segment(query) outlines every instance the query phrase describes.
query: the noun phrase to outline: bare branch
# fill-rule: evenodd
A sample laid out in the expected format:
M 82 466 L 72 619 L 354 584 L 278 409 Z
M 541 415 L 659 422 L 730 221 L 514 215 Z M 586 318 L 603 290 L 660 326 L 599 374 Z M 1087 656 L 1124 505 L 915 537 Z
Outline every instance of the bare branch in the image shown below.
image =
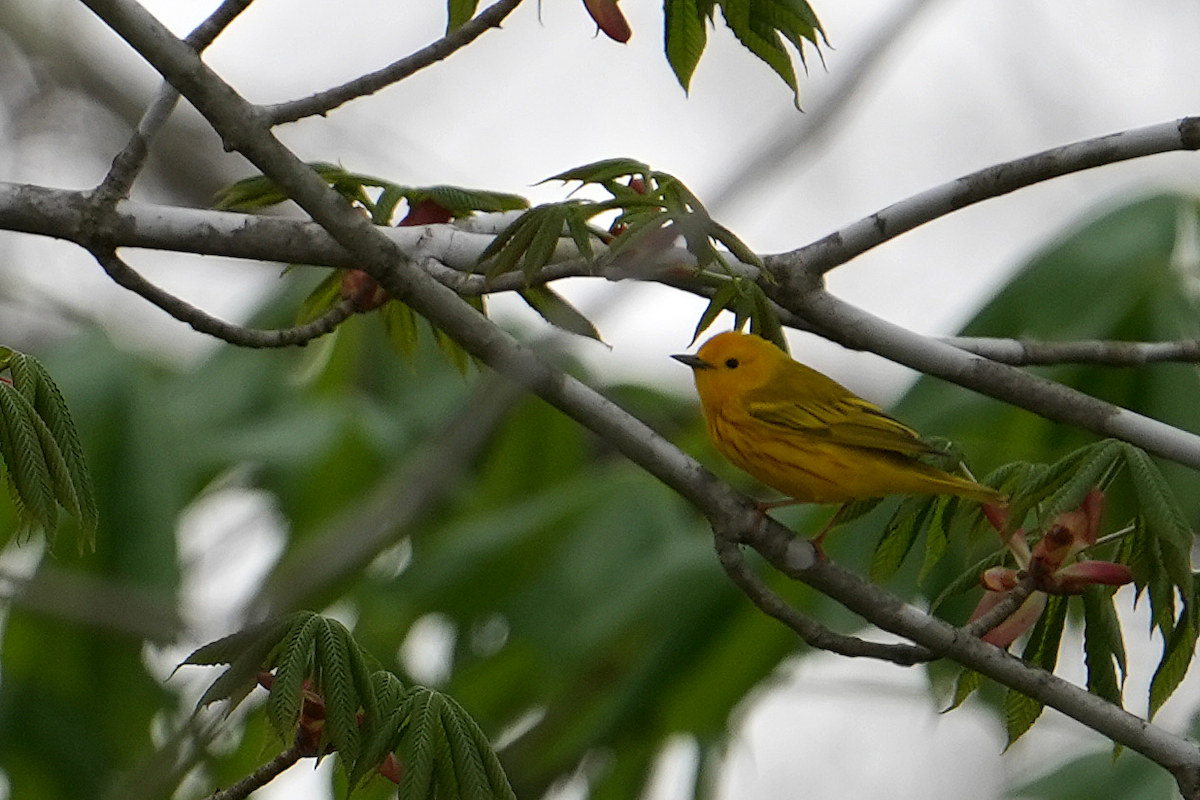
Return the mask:
M 1005 596 L 994 606 L 974 620 L 963 627 L 964 632 L 977 637 L 982 637 L 1006 620 L 1017 611 L 1035 590 L 1037 581 L 1034 576 L 1026 574 L 1021 577 L 1016 586 L 1006 592 Z
M 718 557 L 725 571 L 737 586 L 765 613 L 778 620 L 798 634 L 803 641 L 812 647 L 850 657 L 868 657 L 908 666 L 937 657 L 926 649 L 906 644 L 893 644 L 870 642 L 857 637 L 837 634 L 791 606 L 762 581 L 748 565 L 737 543 L 722 534 L 714 537 Z
M 224 790 L 220 790 L 209 796 L 208 800 L 245 800 L 251 793 L 264 786 L 300 760 L 303 755 L 303 746 L 297 741 L 246 777 Z
M 943 337 L 941 341 L 968 352 L 999 362 L 1015 366 L 1050 366 L 1064 364 L 1092 364 L 1116 367 L 1129 367 L 1168 362 L 1200 362 L 1200 340 L 1193 339 L 1167 342 L 1150 342 L 1083 340 L 1066 342 L 1048 342 L 1017 339 L 978 337 Z
M 111 250 L 98 248 L 90 250 L 107 274 L 119 285 L 135 293 L 201 333 L 207 334 L 238 346 L 253 348 L 274 348 L 305 344 L 328 333 L 356 312 L 350 301 L 342 301 L 314 320 L 291 328 L 275 330 L 260 330 L 237 325 L 214 317 L 151 283 L 130 267 Z
M 323 115 L 349 101 L 378 91 L 402 80 L 422 69 L 444 59 L 473 41 L 489 29 L 499 27 L 504 18 L 520 4 L 521 0 L 500 0 L 443 38 L 384 68 L 355 79 L 344 84 L 299 100 L 263 107 L 264 118 L 272 125 L 288 123 L 310 116 Z
M 96 190 L 96 196 L 103 202 L 114 203 L 128 195 L 133 184 L 145 163 L 151 141 L 161 129 L 177 104 L 179 93 L 165 81 L 158 95 L 139 122 L 136 130 L 123 150 L 116 156 L 108 173 Z M 254 0 L 226 0 L 184 40 L 201 53 L 243 11 L 251 4 Z
M 794 280 L 804 283 L 905 232 L 967 206 L 1060 176 L 1118 162 L 1166 152 L 1200 149 L 1200 117 L 1187 117 L 1175 121 L 1116 133 L 1067 145 L 993 166 L 959 178 L 896 203 L 815 242 L 787 253 L 766 257 L 767 266 L 786 283 L 788 272 L 793 273 Z

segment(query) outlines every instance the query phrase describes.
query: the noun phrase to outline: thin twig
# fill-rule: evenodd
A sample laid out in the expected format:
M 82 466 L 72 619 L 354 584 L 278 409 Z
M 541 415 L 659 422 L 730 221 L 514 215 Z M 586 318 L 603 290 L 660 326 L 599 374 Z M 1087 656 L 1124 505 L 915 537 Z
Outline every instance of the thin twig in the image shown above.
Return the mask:
M 813 243 L 786 253 L 767 257 L 765 261 L 773 273 L 782 280 L 788 272 L 803 272 L 792 279 L 809 286 L 813 279 L 892 238 L 972 204 L 1071 173 L 1146 156 L 1175 151 L 1200 149 L 1200 117 L 1187 117 L 1175 121 L 1121 132 L 1073 143 L 983 169 L 900 201 Z
M 812 647 L 850 657 L 869 657 L 905 666 L 928 661 L 936 656 L 925 648 L 903 643 L 893 644 L 870 642 L 857 637 L 838 634 L 791 606 L 760 579 L 748 565 L 738 545 L 725 536 L 717 535 L 714 539 L 719 560 L 728 576 L 757 607 L 798 634 L 803 641 Z
M 303 756 L 303 746 L 296 740 L 292 745 L 258 768 L 254 772 L 226 789 L 215 791 L 207 800 L 244 800 L 253 792 L 261 788 L 299 761 Z
M 263 107 L 262 112 L 266 120 L 273 126 L 295 121 L 310 116 L 323 115 L 349 101 L 378 91 L 402 80 L 420 70 L 446 58 L 473 41 L 489 29 L 498 28 L 503 20 L 520 4 L 521 0 L 500 0 L 477 16 L 437 41 L 375 72 L 367 74 L 341 85 L 298 100 Z
M 1026 574 L 1021 577 L 1016 586 L 1006 592 L 1005 596 L 999 600 L 997 604 L 979 617 L 962 628 L 963 632 L 976 637 L 982 637 L 1006 620 L 1019 609 L 1035 590 L 1037 579 L 1032 575 Z
M 151 141 L 162 128 L 177 104 L 179 93 L 165 80 L 158 95 L 140 120 L 136 130 L 120 153 L 115 157 L 108 173 L 94 192 L 99 201 L 113 204 L 128 196 L 133 184 L 145 163 Z M 189 34 L 185 41 L 199 53 L 210 45 L 254 0 L 225 0 L 215 11 Z
M 109 276 L 120 286 L 133 292 L 199 332 L 213 336 L 234 345 L 251 348 L 275 348 L 304 345 L 330 332 L 355 313 L 353 303 L 343 300 L 315 319 L 303 324 L 284 329 L 264 330 L 245 327 L 219 319 L 154 285 L 130 267 L 110 249 L 96 248 L 90 251 Z

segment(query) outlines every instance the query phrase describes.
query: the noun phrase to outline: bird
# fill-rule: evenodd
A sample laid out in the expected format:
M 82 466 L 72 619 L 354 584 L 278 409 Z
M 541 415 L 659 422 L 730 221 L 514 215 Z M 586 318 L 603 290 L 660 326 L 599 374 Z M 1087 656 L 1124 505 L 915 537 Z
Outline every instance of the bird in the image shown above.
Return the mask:
M 1000 504 L 1006 499 L 1000 492 L 965 476 L 954 474 L 923 462 L 920 457 L 945 453 L 921 439 L 917 432 L 825 375 L 796 361 L 774 343 L 755 335 L 729 330 L 706 341 L 695 355 L 679 354 L 671 357 L 692 368 L 708 431 L 719 453 L 759 481 L 791 499 L 759 506 L 763 509 L 794 503 L 837 504 L 896 494 L 956 495 L 978 502 Z M 837 513 L 816 539 L 817 543 L 836 523 Z

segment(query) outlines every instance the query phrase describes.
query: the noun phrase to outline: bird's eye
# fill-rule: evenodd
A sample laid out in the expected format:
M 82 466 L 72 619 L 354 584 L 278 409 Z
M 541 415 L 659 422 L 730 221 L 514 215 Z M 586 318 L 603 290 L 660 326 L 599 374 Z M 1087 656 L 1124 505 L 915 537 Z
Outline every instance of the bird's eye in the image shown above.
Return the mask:
M 738 359 L 734 358 L 730 358 L 725 361 L 725 367 L 732 369 L 739 367 L 739 363 Z

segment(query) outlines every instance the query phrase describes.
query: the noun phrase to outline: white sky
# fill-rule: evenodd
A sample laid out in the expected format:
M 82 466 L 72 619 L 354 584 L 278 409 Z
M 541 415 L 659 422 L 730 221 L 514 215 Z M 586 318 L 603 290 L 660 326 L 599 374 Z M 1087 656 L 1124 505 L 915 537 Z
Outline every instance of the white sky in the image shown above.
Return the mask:
M 935 0 L 900 41 L 826 142 L 794 168 L 787 162 L 736 206 L 709 209 L 758 251 L 780 251 L 800 246 L 897 200 L 982 167 L 1067 142 L 1200 113 L 1200 5 L 1186 0 Z M 281 135 L 306 159 L 330 161 L 411 184 L 452 183 L 525 193 L 536 202 L 562 197 L 559 187 L 531 185 L 564 169 L 604 157 L 631 156 L 678 175 L 704 199 L 718 192 L 732 168 L 772 133 L 803 122 L 785 86 L 722 28 L 715 31 L 686 98 L 661 55 L 661 3 L 623 0 L 635 34 L 627 47 L 596 36 L 579 0 L 530 0 L 495 33 L 405 83 L 316 119 L 287 127 Z M 808 797 L 974 798 L 1002 797 L 1005 775 L 1030 770 L 1065 740 L 1105 745 L 1066 721 L 1042 722 L 1025 743 L 1001 760 L 1002 736 L 987 718 L 968 711 L 937 718 L 908 670 L 819 658 L 807 662 L 749 716 L 745 737 L 735 746 L 728 797 L 784 798 L 800 780 Z M 1025 257 L 1069 224 L 1127 192 L 1200 188 L 1200 155 L 1172 154 L 1074 176 L 968 209 L 890 243 L 837 270 L 829 282 L 833 291 L 873 312 L 926 333 L 950 334 Z M 301 96 L 392 61 L 441 35 L 445 5 L 435 0 L 258 1 L 210 51 L 208 60 L 252 100 L 274 102 Z M 686 349 L 703 303 L 655 287 L 637 287 L 597 320 L 611 349 L 582 342 L 581 350 L 600 374 L 657 381 L 688 392 L 688 371 L 667 369 L 666 355 Z M 896 0 L 816 1 L 833 47 L 802 81 L 802 104 L 815 112 Z M 221 314 L 241 314 L 275 278 L 270 271 L 246 281 L 244 267 L 205 260 L 217 280 L 195 281 L 192 261 L 168 257 L 151 273 Z M 794 353 L 867 395 L 882 399 L 908 379 L 903 369 L 798 336 Z M 49 150 L 0 163 L 0 178 L 79 187 L 98 180 L 106 164 L 64 167 Z M 214 3 L 155 0 L 146 4 L 179 32 L 187 31 Z M 102 279 L 80 282 L 78 265 L 58 248 L 44 280 L 92 291 Z M 605 308 L 609 284 L 576 282 L 567 292 L 585 308 Z M 824 769 L 869 731 L 875 760 Z M 97 24 L 65 2 L 53 7 L 81 36 Z M 139 309 L 133 319 L 179 333 L 156 312 Z M 656 786 L 659 798 L 675 797 L 668 765 Z M 926 780 L 933 771 L 948 776 L 936 786 Z M 129 79 L 151 81 L 133 65 Z M 862 689 L 881 685 L 895 688 L 882 694 Z

